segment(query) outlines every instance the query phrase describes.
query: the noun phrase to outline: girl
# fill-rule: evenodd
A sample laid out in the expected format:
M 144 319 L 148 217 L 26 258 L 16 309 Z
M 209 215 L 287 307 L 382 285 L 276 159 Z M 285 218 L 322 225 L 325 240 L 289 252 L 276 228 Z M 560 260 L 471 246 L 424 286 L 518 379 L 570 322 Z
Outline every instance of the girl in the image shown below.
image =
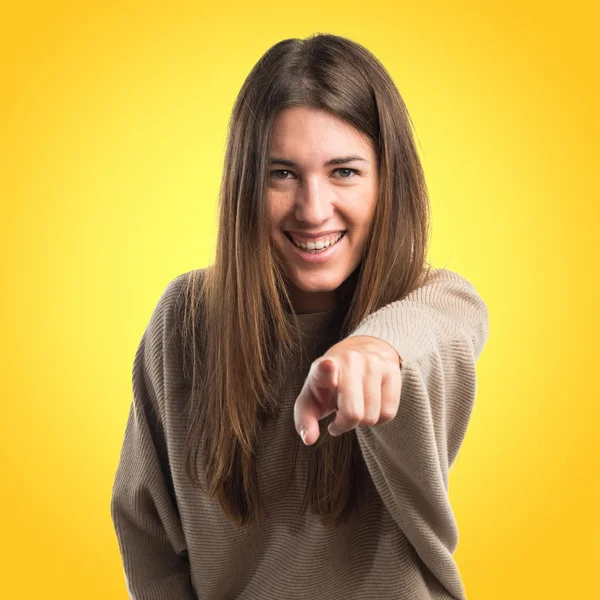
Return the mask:
M 220 217 L 215 264 L 176 276 L 160 297 L 136 353 L 133 368 L 133 398 L 110 505 L 130 597 L 141 600 L 220 599 L 465 599 L 464 587 L 453 556 L 458 541 L 456 524 L 448 498 L 448 473 L 466 433 L 476 391 L 476 362 L 489 336 L 487 307 L 472 285 L 459 274 L 427 265 L 428 197 L 406 107 L 384 66 L 360 44 L 338 36 L 323 34 L 276 43 L 260 59 L 243 84 L 231 116 L 220 195 Z

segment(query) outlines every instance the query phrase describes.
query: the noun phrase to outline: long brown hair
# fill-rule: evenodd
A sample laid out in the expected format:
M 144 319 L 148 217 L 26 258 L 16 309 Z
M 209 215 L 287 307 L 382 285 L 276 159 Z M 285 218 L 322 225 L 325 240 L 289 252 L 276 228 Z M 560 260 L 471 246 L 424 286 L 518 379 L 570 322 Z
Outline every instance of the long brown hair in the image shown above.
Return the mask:
M 190 481 L 201 487 L 204 477 L 208 495 L 217 498 L 226 517 L 241 527 L 262 516 L 254 458 L 263 419 L 276 411 L 284 364 L 298 344 L 298 323 L 288 295 L 287 281 L 273 245 L 268 227 L 266 200 L 269 177 L 268 146 L 274 116 L 284 107 L 303 106 L 326 110 L 371 137 L 378 157 L 379 195 L 362 263 L 338 290 L 341 316 L 338 340 L 350 333 L 368 314 L 403 297 L 421 284 L 431 268 L 426 261 L 429 230 L 429 203 L 423 172 L 412 134 L 412 123 L 405 105 L 387 70 L 365 47 L 344 37 L 328 34 L 316 34 L 304 39 L 287 39 L 275 44 L 260 58 L 247 77 L 237 97 L 230 118 L 219 202 L 219 224 L 215 262 L 211 267 L 190 272 L 181 319 L 186 372 L 190 377 L 189 426 L 184 465 Z M 311 452 L 304 506 L 321 515 L 324 525 L 336 525 L 360 505 L 357 476 L 363 462 L 354 430 L 337 438 L 322 434 Z M 202 455 L 202 478 L 198 470 L 198 454 Z M 329 421 L 322 420 L 323 431 Z

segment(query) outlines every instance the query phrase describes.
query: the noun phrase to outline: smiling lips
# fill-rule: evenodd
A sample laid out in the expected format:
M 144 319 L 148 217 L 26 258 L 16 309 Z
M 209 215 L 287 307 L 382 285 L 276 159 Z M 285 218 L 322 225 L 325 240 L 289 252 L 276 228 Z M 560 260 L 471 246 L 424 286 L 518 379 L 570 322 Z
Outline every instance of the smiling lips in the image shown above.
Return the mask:
M 345 232 L 342 231 L 335 234 L 329 234 L 321 236 L 317 238 L 308 238 L 288 232 L 288 236 L 293 242 L 297 246 L 305 250 L 321 250 L 332 246 L 339 241 Z

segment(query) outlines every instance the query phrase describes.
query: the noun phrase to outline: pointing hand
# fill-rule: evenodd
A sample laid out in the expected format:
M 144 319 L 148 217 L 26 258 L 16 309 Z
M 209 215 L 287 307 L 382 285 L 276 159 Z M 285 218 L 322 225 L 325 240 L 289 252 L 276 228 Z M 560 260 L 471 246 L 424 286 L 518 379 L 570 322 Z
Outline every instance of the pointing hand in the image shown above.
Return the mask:
M 359 426 L 373 426 L 389 422 L 396 416 L 399 407 L 401 391 L 401 358 L 392 346 L 380 339 L 368 336 L 356 336 L 342 340 L 313 362 L 306 380 L 294 406 L 294 418 L 296 430 L 306 445 L 311 445 L 317 441 L 320 432 L 318 421 L 337 411 L 336 419 L 330 423 L 328 430 L 331 435 L 339 435 Z

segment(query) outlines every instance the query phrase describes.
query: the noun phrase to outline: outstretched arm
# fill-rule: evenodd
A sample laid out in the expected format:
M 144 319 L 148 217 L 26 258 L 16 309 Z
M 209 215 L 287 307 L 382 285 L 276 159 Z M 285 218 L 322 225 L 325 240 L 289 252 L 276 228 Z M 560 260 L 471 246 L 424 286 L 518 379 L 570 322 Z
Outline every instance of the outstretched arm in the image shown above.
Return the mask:
M 340 434 L 354 428 L 368 469 L 385 506 L 431 572 L 454 598 L 464 598 L 464 590 L 452 557 L 458 542 L 457 528 L 448 497 L 448 471 L 456 457 L 465 435 L 476 395 L 476 363 L 489 336 L 488 309 L 470 282 L 452 270 L 431 270 L 428 281 L 400 301 L 392 303 L 371 314 L 347 337 L 314 362 L 295 407 L 295 419 L 298 432 L 307 426 L 306 443 L 313 444 L 318 437 L 318 420 L 337 409 L 334 428 Z

